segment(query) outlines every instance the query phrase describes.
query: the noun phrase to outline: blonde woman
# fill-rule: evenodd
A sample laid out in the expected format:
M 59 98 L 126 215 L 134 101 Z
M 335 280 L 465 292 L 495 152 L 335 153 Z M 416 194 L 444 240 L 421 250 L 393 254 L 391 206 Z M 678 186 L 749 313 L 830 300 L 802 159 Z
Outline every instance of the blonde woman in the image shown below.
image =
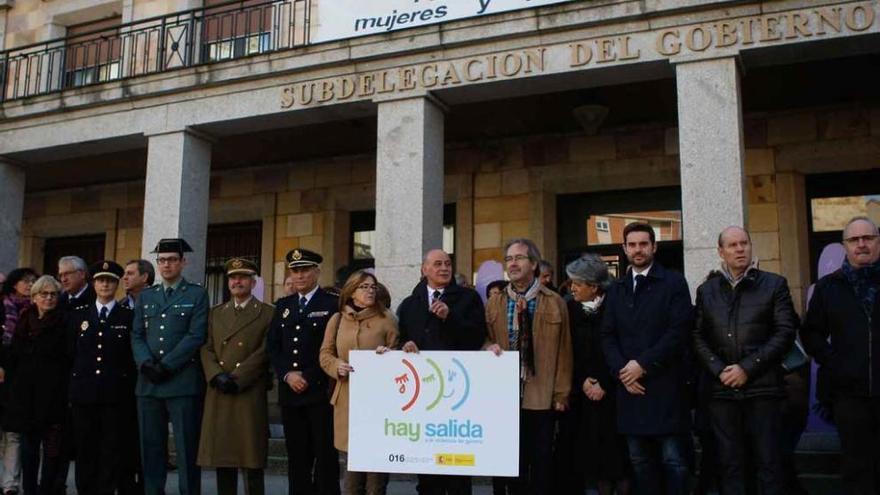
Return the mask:
M 340 294 L 340 311 L 329 320 L 320 351 L 320 362 L 324 372 L 337 381 L 331 400 L 334 407 L 334 441 L 336 449 L 347 454 L 348 450 L 349 375 L 354 371 L 347 360 L 351 350 L 375 350 L 378 354 L 397 347 L 399 334 L 396 320 L 393 315 L 377 298 L 378 280 L 371 274 L 360 269 L 349 277 Z M 387 474 L 345 471 L 343 491 L 344 495 L 380 495 L 385 493 Z

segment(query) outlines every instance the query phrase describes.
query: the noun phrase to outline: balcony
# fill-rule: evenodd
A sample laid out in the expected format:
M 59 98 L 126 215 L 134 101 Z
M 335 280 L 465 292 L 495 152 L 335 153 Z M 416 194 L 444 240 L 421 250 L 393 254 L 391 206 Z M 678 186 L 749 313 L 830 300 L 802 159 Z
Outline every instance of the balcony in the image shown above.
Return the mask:
M 309 44 L 309 0 L 239 0 L 231 2 L 174 13 L 83 33 L 0 52 L 0 101 L 8 101 L 141 76 L 286 50 Z

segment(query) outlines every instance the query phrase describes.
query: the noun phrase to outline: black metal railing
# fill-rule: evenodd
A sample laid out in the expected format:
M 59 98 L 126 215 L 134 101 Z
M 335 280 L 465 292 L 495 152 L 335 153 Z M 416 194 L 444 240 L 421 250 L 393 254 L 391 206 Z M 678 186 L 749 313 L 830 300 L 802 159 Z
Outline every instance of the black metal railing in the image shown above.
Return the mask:
M 0 102 L 57 92 L 70 88 L 80 87 L 289 49 L 309 44 L 309 20 L 310 0 L 239 0 L 231 2 L 179 12 L 39 43 L 0 52 Z

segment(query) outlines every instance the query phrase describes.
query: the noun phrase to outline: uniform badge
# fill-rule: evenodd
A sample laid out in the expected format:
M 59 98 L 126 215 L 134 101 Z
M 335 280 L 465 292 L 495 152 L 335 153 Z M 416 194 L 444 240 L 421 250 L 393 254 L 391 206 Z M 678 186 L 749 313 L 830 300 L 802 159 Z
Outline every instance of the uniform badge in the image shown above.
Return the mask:
M 234 269 L 238 269 L 242 267 L 243 265 L 242 261 L 237 259 L 233 261 L 232 266 Z
M 285 308 L 285 309 L 282 316 L 284 317 L 282 318 L 287 318 L 289 316 L 290 312 L 289 308 Z
M 290 257 L 295 261 L 298 261 L 302 259 L 302 254 L 297 248 Z
M 82 332 L 84 332 L 89 328 L 89 324 L 88 321 L 83 321 L 80 327 Z
M 102 266 L 102 269 L 106 271 L 107 270 L 109 269 L 109 264 L 108 262 L 104 262 Z

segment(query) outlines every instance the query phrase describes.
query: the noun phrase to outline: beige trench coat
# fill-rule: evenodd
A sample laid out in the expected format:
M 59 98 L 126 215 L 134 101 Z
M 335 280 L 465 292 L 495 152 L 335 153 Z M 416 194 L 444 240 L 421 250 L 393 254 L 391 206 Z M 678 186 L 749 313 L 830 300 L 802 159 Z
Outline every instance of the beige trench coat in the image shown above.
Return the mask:
M 348 377 L 339 377 L 337 371 L 338 364 L 348 362 L 350 350 L 373 350 L 382 345 L 393 349 L 398 346 L 399 333 L 396 319 L 390 311 L 384 310 L 381 315 L 375 308 L 367 308 L 357 313 L 353 308 L 346 306 L 341 313 L 334 315 L 328 322 L 320 352 L 320 364 L 325 373 L 337 380 L 331 399 L 334 409 L 334 443 L 337 451 L 348 452 L 349 388 Z
M 209 386 L 206 393 L 197 464 L 206 467 L 235 467 L 256 469 L 266 467 L 269 434 L 267 404 L 267 393 L 269 381 L 269 361 L 266 352 L 266 335 L 273 316 L 274 307 L 252 298 L 237 315 L 232 301 L 213 307 L 210 313 L 206 344 L 201 348 L 201 359 L 207 383 L 219 373 L 230 372 L 239 386 L 239 393 L 232 395 L 224 394 Z

